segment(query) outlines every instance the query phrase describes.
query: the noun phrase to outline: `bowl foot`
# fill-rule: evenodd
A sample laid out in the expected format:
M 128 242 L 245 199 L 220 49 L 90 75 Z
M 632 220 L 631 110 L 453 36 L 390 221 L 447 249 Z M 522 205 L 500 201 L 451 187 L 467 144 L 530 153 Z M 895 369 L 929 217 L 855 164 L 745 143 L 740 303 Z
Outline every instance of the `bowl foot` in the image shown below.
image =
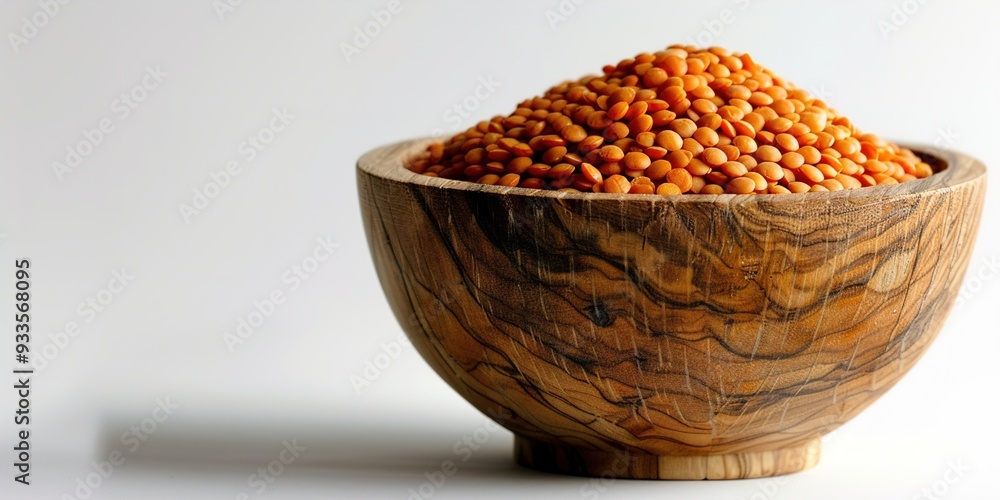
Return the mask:
M 663 456 L 619 450 L 613 451 L 600 451 L 588 450 L 533 440 L 515 435 L 515 455 L 517 463 L 525 467 L 547 472 L 594 477 L 633 479 L 687 480 L 756 478 L 794 473 L 814 467 L 819 461 L 821 442 L 818 438 L 797 446 L 770 450 L 718 455 L 686 456 L 673 455 Z

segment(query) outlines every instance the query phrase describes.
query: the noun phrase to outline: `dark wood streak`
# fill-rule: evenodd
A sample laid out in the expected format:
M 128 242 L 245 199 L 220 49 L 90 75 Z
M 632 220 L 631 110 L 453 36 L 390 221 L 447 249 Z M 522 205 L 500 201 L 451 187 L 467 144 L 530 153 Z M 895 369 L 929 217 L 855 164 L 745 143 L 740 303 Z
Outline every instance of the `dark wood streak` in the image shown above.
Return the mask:
M 390 305 L 420 353 L 445 381 L 480 410 L 503 408 L 512 415 L 501 423 L 516 434 L 518 462 L 544 470 L 599 475 L 624 455 L 629 465 L 618 477 L 657 478 L 753 477 L 793 472 L 816 464 L 820 437 L 857 414 L 897 382 L 930 345 L 953 302 L 970 256 L 985 193 L 985 167 L 967 156 L 945 151 L 934 176 L 900 185 L 797 195 L 686 195 L 673 197 L 558 193 L 480 185 L 419 176 L 406 171 L 401 164 L 427 141 L 412 141 L 374 150 L 358 162 L 358 183 L 365 226 L 375 265 Z

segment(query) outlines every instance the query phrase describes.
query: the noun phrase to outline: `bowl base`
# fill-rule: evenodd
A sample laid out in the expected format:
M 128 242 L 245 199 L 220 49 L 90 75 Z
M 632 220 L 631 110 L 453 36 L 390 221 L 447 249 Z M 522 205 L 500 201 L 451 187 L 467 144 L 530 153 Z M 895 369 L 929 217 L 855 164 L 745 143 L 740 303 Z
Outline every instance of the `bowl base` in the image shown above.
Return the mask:
M 821 444 L 820 439 L 814 439 L 798 446 L 770 450 L 718 455 L 683 456 L 677 455 L 662 456 L 618 450 L 614 451 L 600 451 L 579 449 L 569 446 L 538 441 L 515 435 L 515 455 L 517 463 L 528 468 L 554 473 L 605 478 L 677 480 L 732 479 L 767 477 L 799 472 L 814 467 L 819 461 Z

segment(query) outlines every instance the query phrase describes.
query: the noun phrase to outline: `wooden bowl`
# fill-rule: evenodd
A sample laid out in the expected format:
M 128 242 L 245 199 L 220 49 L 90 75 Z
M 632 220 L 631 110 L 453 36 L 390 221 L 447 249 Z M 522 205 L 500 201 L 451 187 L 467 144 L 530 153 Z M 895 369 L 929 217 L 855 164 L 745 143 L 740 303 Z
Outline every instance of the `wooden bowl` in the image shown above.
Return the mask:
M 390 305 L 417 350 L 447 383 L 476 407 L 515 433 L 516 461 L 530 468 L 569 474 L 652 479 L 721 479 L 771 476 L 804 470 L 818 463 L 821 437 L 853 417 L 895 384 L 930 346 L 954 300 L 971 254 L 983 204 L 986 175 L 983 163 L 956 152 L 935 150 L 938 173 L 928 178 L 896 185 L 822 193 L 770 195 L 697 195 L 659 196 L 556 192 L 484 185 L 415 175 L 402 164 L 429 143 L 422 139 L 379 148 L 360 158 L 357 171 L 361 208 L 374 264 Z

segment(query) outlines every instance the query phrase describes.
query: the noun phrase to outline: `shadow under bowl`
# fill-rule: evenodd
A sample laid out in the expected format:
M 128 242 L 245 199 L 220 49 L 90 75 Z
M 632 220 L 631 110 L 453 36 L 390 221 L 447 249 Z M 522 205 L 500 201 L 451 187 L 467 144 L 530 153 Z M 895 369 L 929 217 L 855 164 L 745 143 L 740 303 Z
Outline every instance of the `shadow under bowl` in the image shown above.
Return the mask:
M 414 345 L 434 370 L 469 402 L 515 434 L 515 459 L 526 467 L 568 474 L 653 479 L 716 479 L 772 476 L 805 470 L 819 462 L 820 437 L 848 421 L 894 385 L 929 347 L 954 301 L 971 254 L 985 195 L 986 172 L 983 163 L 959 153 L 934 149 L 937 174 L 917 181 L 834 192 L 773 195 L 697 195 L 655 196 L 557 192 L 485 185 L 416 175 L 403 166 L 430 141 L 415 140 L 378 148 L 359 159 L 357 174 L 361 208 L 371 253 L 388 302 Z

